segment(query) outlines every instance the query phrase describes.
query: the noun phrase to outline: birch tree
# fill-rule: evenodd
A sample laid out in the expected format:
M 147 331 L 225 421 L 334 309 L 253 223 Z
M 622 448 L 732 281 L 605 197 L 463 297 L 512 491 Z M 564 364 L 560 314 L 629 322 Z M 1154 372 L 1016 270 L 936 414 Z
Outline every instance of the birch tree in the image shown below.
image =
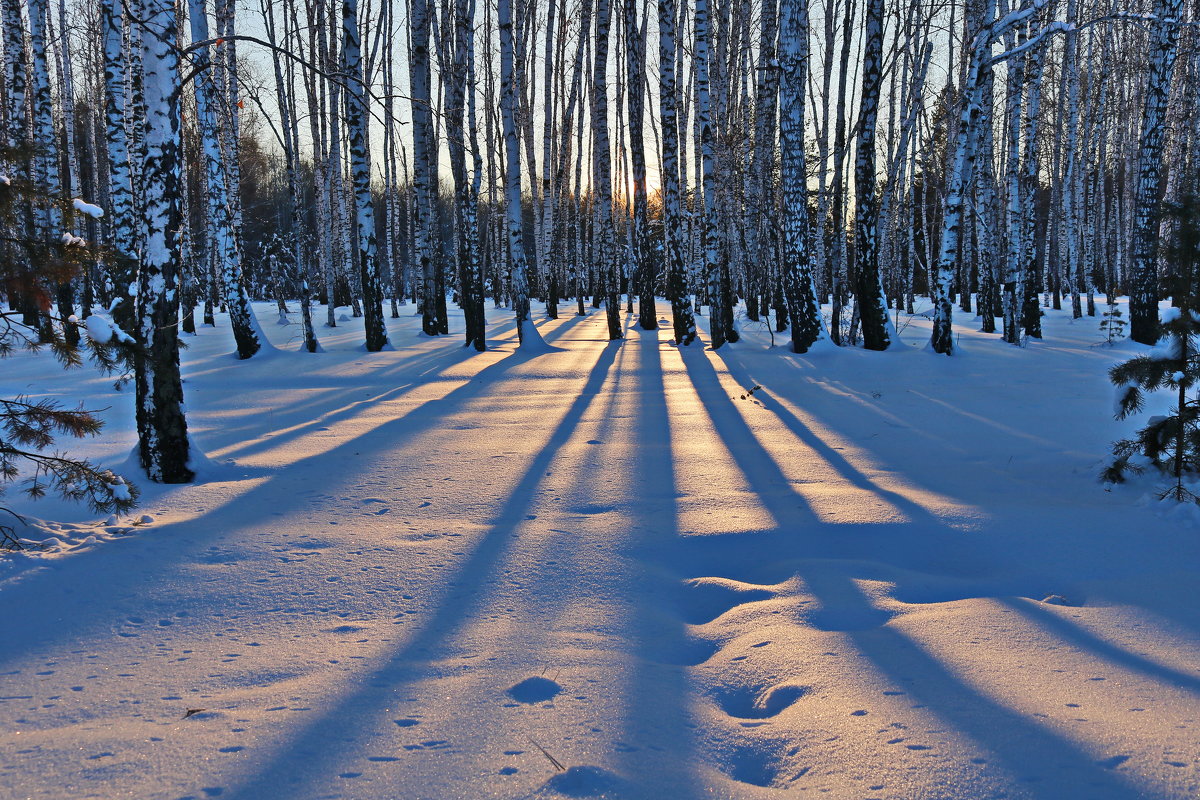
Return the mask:
M 875 136 L 882 76 L 884 0 L 868 0 L 866 11 L 866 24 L 856 151 L 855 191 L 856 203 L 856 263 L 857 295 L 865 347 L 871 350 L 886 350 L 890 345 L 893 337 L 879 267 L 879 229 L 878 198 L 875 184 L 876 176 Z
M 781 107 L 780 129 L 782 205 L 780 214 L 782 226 L 782 269 L 790 323 L 791 347 L 795 353 L 805 353 L 818 341 L 826 337 L 811 271 L 806 157 L 804 147 L 805 125 L 804 88 L 807 80 L 809 24 L 807 0 L 781 0 L 780 62 L 781 66 L 780 103 Z
M 678 117 L 676 60 L 680 52 L 674 0 L 659 0 L 660 57 L 659 62 L 659 101 L 662 132 L 661 153 L 661 172 L 663 203 L 663 231 L 667 276 L 667 292 L 672 308 L 673 332 L 676 344 L 689 345 L 695 340 L 696 326 L 688 287 L 687 269 L 683 247 L 683 237 L 680 202 L 680 129 Z
M 368 113 L 361 55 L 357 0 L 343 0 L 343 38 L 342 61 L 343 73 L 347 79 L 345 89 L 345 108 L 356 213 L 358 246 L 357 261 L 362 292 L 366 350 L 371 353 L 382 350 L 388 343 L 382 308 L 382 291 L 379 273 L 376 230 L 371 187 L 371 160 L 367 139 Z
M 1130 339 L 1145 344 L 1154 344 L 1158 338 L 1158 283 L 1157 279 L 1159 214 L 1158 208 L 1162 167 L 1163 139 L 1172 75 L 1177 54 L 1178 26 L 1183 6 L 1182 0 L 1156 0 L 1155 17 L 1151 24 L 1152 35 L 1142 117 L 1134 216 L 1130 304 Z
M 135 396 L 140 462 L 151 480 L 162 483 L 187 483 L 195 476 L 189 465 L 190 446 L 184 412 L 177 329 L 177 278 L 180 264 L 179 231 L 181 225 L 179 172 L 181 147 L 180 128 L 180 81 L 176 43 L 177 22 L 175 6 L 170 0 L 143 0 L 142 59 L 146 122 L 142 173 L 145 243 L 138 286 L 137 347 L 135 358 Z
M 497 24 L 500 42 L 501 82 L 501 110 L 505 147 L 505 165 L 504 176 L 508 251 L 511 264 L 512 303 L 518 332 L 519 346 L 530 346 L 541 338 L 531 319 L 527 277 L 527 262 L 524 245 L 521 197 L 521 169 L 517 123 L 517 92 L 514 50 L 512 0 L 499 0 L 497 11 Z

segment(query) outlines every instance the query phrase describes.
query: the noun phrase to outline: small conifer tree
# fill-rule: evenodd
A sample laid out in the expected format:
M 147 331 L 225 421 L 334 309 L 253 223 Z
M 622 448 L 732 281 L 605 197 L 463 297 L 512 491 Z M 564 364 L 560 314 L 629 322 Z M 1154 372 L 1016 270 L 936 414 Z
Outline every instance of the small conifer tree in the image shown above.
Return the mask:
M 1116 442 L 1113 447 L 1114 459 L 1101 476 L 1108 482 L 1122 482 L 1127 471 L 1139 471 L 1143 465 L 1152 465 L 1173 478 L 1175 483 L 1161 494 L 1160 498 L 1200 500 L 1183 485 L 1184 476 L 1200 472 L 1200 394 L 1196 390 L 1200 384 L 1200 277 L 1196 274 L 1200 261 L 1200 196 L 1190 192 L 1166 210 L 1176 223 L 1175 241 L 1168 254 L 1173 267 L 1174 305 L 1161 314 L 1161 339 L 1151 352 L 1114 366 L 1110 371 L 1110 379 L 1118 388 L 1116 418 L 1121 419 L 1144 409 L 1145 392 L 1166 391 L 1173 393 L 1175 405 L 1166 416 L 1153 416 L 1134 438 Z M 1133 460 L 1140 455 L 1141 465 Z
M 0 176 L 0 294 L 7 306 L 0 305 L 0 359 L 22 349 L 36 351 L 46 347 L 66 369 L 82 365 L 81 343 L 86 345 L 88 355 L 102 369 L 110 371 L 119 366 L 118 354 L 111 341 L 98 341 L 96 336 L 80 337 L 76 318 L 60 319 L 52 313 L 52 286 L 77 278 L 81 265 L 95 257 L 94 247 L 79 237 L 39 228 L 35 209 L 55 205 L 66 217 L 82 208 L 96 210 L 91 204 L 46 196 L 35 185 L 16 177 Z M 52 491 L 69 500 L 83 502 L 95 511 L 127 511 L 136 504 L 137 490 L 114 473 L 68 453 L 50 450 L 61 435 L 79 438 L 97 435 L 104 424 L 94 412 L 81 406 L 70 409 L 55 401 L 0 396 L 0 498 L 9 484 L 20 483 L 25 494 L 36 499 Z M 20 542 L 11 526 L 0 524 L 0 547 L 20 548 Z M 4 149 L 0 151 L 0 163 L 15 163 L 25 155 L 17 150 Z M 107 322 L 89 324 L 89 329 L 112 329 Z M 14 511 L 0 504 L 0 511 L 21 519 Z
M 1109 303 L 1102 316 L 1099 326 L 1101 332 L 1105 337 L 1105 344 L 1112 346 L 1119 340 L 1125 337 L 1126 322 L 1120 309 L 1113 303 Z

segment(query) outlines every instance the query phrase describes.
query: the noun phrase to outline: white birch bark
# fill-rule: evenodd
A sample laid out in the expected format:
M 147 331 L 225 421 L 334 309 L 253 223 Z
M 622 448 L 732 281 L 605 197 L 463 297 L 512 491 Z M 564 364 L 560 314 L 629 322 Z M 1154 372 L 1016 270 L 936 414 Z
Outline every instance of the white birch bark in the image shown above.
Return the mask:
M 368 112 L 361 55 L 357 0 L 343 0 L 342 15 L 343 26 L 342 67 L 346 79 L 345 92 L 346 125 L 348 130 L 358 244 L 356 262 L 361 285 L 366 351 L 375 353 L 388 345 L 388 338 L 383 316 L 381 283 L 379 273 L 377 239 L 371 188 L 371 163 L 367 132 Z
M 884 0 L 868 0 L 866 11 L 866 25 L 860 96 L 860 108 L 856 149 L 855 198 L 857 298 L 865 348 L 872 350 L 887 350 L 894 336 L 888 314 L 879 263 L 879 212 L 876 186 L 876 127 L 882 79 Z
M 674 0 L 659 0 L 660 59 L 659 100 L 662 131 L 661 177 L 663 189 L 663 231 L 667 273 L 668 296 L 672 306 L 673 331 L 676 344 L 689 345 L 695 340 L 696 325 L 688 292 L 686 257 L 683 248 L 684 240 L 680 204 L 680 127 L 678 117 L 676 60 L 680 51 Z
M 527 261 L 524 249 L 521 197 L 521 182 L 520 145 L 517 128 L 517 94 L 513 31 L 512 0 L 499 0 L 497 11 L 497 24 L 500 40 L 501 112 L 505 146 L 505 167 L 504 174 L 507 238 L 512 271 L 511 279 L 513 308 L 515 315 L 520 347 L 530 347 L 542 339 L 530 317 L 527 277 Z
M 232 196 L 239 188 L 228 183 L 231 172 L 225 162 L 227 153 L 222 147 L 223 133 L 218 121 L 221 98 L 215 81 L 220 73 L 214 71 L 209 47 L 203 47 L 197 52 L 195 90 L 198 123 L 204 160 L 204 182 L 206 189 L 207 207 L 204 217 L 207 229 L 206 244 L 214 258 L 218 261 L 224 295 L 239 359 L 250 358 L 262 348 L 262 338 L 250 305 L 241 264 L 241 247 L 235 223 Z M 210 40 L 207 13 L 203 0 L 189 0 L 189 14 L 193 42 L 204 42 Z
M 610 340 L 623 338 L 620 316 L 619 275 L 613 214 L 612 163 L 608 121 L 607 72 L 610 28 L 612 12 L 610 0 L 597 0 L 592 96 L 592 129 L 595 140 L 593 151 L 594 168 L 593 174 L 598 231 L 598 257 L 595 261 L 604 290 L 608 331 Z
M 1158 304 L 1157 257 L 1159 212 L 1157 208 L 1160 188 L 1164 131 L 1173 70 L 1176 58 L 1179 27 L 1183 5 L 1182 0 L 1156 0 L 1155 21 L 1151 23 L 1152 36 L 1148 76 L 1145 90 L 1139 151 L 1133 231 L 1133 247 L 1130 282 L 1130 339 L 1145 344 L 1154 344 L 1159 336 Z
M 791 347 L 795 353 L 805 353 L 817 342 L 826 338 L 811 269 L 806 157 L 804 145 L 805 129 L 804 90 L 807 81 L 808 39 L 809 24 L 807 0 L 781 0 L 780 62 L 781 66 L 780 103 L 781 107 L 780 130 L 782 204 L 780 212 L 782 232 L 782 270 L 790 323 Z
M 135 395 L 140 461 L 150 480 L 162 483 L 186 483 L 195 476 L 189 467 L 189 446 L 179 365 L 176 282 L 180 261 L 178 232 L 181 226 L 179 171 L 181 153 L 178 56 L 176 48 L 176 11 L 171 0 L 145 0 L 141 9 L 146 21 L 142 36 L 146 123 L 143 166 L 145 243 L 138 295 L 137 353 L 135 357 Z

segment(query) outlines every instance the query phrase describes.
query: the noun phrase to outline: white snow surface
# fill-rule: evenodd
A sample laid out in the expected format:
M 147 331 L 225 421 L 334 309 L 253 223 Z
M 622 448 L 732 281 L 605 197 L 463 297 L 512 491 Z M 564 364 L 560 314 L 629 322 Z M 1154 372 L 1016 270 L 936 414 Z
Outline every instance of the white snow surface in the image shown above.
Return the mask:
M 926 352 L 928 319 L 901 320 L 900 345 L 883 354 L 845 348 L 803 357 L 769 345 L 766 329 L 741 319 L 742 341 L 716 351 L 672 344 L 669 325 L 646 333 L 627 315 L 625 340 L 608 343 L 603 310 L 576 317 L 567 303 L 559 320 L 533 315 L 548 348 L 518 352 L 510 312 L 489 309 L 489 352 L 462 347 L 461 336 L 419 337 L 419 317 L 387 320 L 394 351 L 364 353 L 359 319 L 320 331 L 324 353 L 294 353 L 300 328 L 271 326 L 272 357 L 231 362 L 228 318 L 192 337 L 183 355 L 184 389 L 202 482 L 165 488 L 138 479 L 143 503 L 128 518 L 98 521 L 76 506 L 6 497 L 32 523 L 18 533 L 45 546 L 0 557 L 0 797 L 434 800 L 504 798 L 982 798 L 1194 800 L 1200 793 L 1200 533 L 1195 509 L 1155 501 L 1158 477 L 1110 488 L 1095 479 L 1111 443 L 1146 422 L 1111 420 L 1107 367 L 1147 349 L 1127 341 L 1102 348 L 1098 321 L 1048 311 L 1044 341 L 1015 349 L 959 315 L 963 359 Z M 63 373 L 48 354 L 18 353 L 4 363 L 0 392 L 105 407 L 106 432 L 70 448 L 109 467 L 124 463 L 135 443 L 131 396 L 94 372 Z M 1149 395 L 1147 413 L 1169 403 Z
M 102 208 L 94 204 L 90 203 L 78 198 L 73 200 L 73 206 L 76 211 L 96 219 L 103 217 L 104 213 Z
M 93 313 L 83 321 L 90 338 L 99 344 L 107 344 L 114 341 L 126 343 L 133 343 L 134 339 L 114 322 L 104 315 Z

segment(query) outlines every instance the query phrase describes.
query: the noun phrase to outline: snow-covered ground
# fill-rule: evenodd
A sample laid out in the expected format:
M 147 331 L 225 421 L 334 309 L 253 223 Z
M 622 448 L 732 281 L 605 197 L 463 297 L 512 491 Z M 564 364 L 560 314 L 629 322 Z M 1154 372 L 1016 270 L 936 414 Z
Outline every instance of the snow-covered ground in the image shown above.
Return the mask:
M 17 509 L 43 519 L 49 550 L 0 557 L 0 798 L 370 798 L 380 800 L 588 797 L 671 799 L 824 796 L 836 798 L 1195 799 L 1200 793 L 1200 536 L 1195 513 L 1154 502 L 1155 479 L 1109 489 L 1095 479 L 1110 442 L 1145 421 L 1112 422 L 1107 367 L 1140 346 L 1099 347 L 1098 321 L 1049 311 L 1045 341 L 1014 349 L 959 317 L 961 355 L 946 359 L 923 350 L 929 323 L 913 320 L 895 351 L 882 354 L 847 349 L 801 357 L 770 346 L 766 329 L 743 322 L 744 341 L 717 351 L 671 346 L 668 328 L 608 342 L 602 312 L 537 321 L 551 351 L 517 353 L 508 312 L 490 311 L 491 351 L 463 350 L 460 337 L 422 338 L 417 317 L 388 320 L 395 351 L 366 354 L 357 320 L 319 331 L 326 353 L 299 354 L 298 326 L 276 326 L 269 305 L 257 311 L 278 350 L 238 363 L 226 322 L 189 340 L 183 368 L 191 431 L 210 459 L 195 486 L 143 486 L 143 505 L 129 518 L 98 523 L 69 505 L 15 501 Z M 105 434 L 74 449 L 115 467 L 133 448 L 131 397 L 89 369 L 64 374 L 48 356 L 20 355 L 0 363 L 0 391 L 109 407 Z

